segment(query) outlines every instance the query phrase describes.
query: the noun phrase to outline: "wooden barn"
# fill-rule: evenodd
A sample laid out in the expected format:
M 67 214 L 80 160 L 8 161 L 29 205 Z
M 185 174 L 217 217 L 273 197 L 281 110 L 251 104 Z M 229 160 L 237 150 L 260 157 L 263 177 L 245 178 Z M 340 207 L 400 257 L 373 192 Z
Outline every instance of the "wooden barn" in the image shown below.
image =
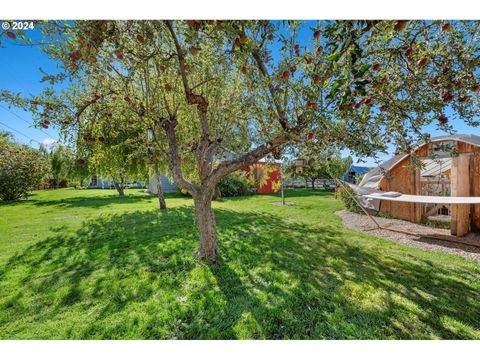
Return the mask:
M 455 197 L 480 197 L 480 136 L 459 134 L 432 138 L 429 144 L 424 143 L 417 147 L 414 152 L 418 161 L 416 167 L 411 154 L 395 156 L 367 174 L 360 183 L 359 187 L 386 192 L 397 192 L 403 194 L 430 196 Z M 369 199 L 365 207 L 389 214 L 393 217 L 418 223 L 425 219 L 451 221 L 451 235 L 462 236 L 471 231 L 480 232 L 480 204 L 442 204 L 407 202 Z

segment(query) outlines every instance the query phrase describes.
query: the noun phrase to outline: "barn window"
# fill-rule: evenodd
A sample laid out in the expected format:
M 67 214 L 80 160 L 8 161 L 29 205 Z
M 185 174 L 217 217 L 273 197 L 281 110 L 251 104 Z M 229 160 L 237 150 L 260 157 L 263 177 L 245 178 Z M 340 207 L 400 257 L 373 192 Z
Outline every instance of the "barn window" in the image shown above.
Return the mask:
M 447 140 L 449 141 L 443 141 L 435 142 L 430 144 L 430 156 L 437 158 L 445 158 L 454 156 L 457 151 L 457 145 L 455 141 Z

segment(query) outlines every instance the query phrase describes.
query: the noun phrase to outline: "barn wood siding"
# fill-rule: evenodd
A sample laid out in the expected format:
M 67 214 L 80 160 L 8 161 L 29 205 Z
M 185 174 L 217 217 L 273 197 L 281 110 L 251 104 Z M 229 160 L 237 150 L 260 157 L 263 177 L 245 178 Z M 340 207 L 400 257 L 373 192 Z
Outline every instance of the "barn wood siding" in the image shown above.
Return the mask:
M 452 159 L 451 191 L 452 196 L 468 196 L 471 190 L 470 183 L 470 159 L 471 155 L 468 153 L 461 153 L 459 156 Z M 451 235 L 462 236 L 466 234 L 470 231 L 470 212 L 471 206 L 466 204 L 462 205 L 452 205 Z
M 419 171 L 414 169 L 410 166 L 411 158 L 407 157 L 400 162 L 390 171 L 391 175 L 391 179 L 389 181 L 385 176 L 380 183 L 380 189 L 383 191 L 394 191 L 406 194 L 420 194 L 421 189 L 419 179 Z M 421 218 L 422 205 L 410 203 L 385 201 L 381 201 L 380 206 L 380 211 L 391 214 L 393 217 L 410 221 L 419 222 Z M 418 157 L 428 157 L 428 145 L 424 145 L 415 151 Z
M 385 176 L 380 183 L 380 190 L 385 191 L 396 191 L 405 194 L 420 194 L 421 191 L 419 177 L 419 171 L 414 175 L 410 166 L 410 156 L 400 162 L 390 170 L 392 177 L 389 181 Z M 392 215 L 393 217 L 405 220 L 419 222 L 422 215 L 422 205 L 398 202 L 384 201 L 380 201 L 380 211 Z M 480 196 L 480 147 L 475 146 L 464 142 L 457 141 L 459 154 L 470 153 L 473 155 L 470 168 L 471 173 L 470 180 L 471 178 L 470 196 Z M 480 204 L 478 205 L 472 205 L 472 213 L 471 228 L 476 231 L 480 231 Z M 418 157 L 429 157 L 428 145 L 425 144 L 415 151 Z

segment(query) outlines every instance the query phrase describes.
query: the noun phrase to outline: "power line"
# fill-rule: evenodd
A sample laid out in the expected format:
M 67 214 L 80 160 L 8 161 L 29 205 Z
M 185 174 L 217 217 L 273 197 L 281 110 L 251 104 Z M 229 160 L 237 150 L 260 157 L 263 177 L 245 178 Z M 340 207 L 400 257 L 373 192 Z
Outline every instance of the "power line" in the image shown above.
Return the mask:
M 71 146 L 63 144 L 61 144 L 59 140 L 56 139 L 50 134 L 41 129 L 37 128 L 35 129 L 39 130 L 54 140 L 55 144 L 56 145 L 54 146 L 71 148 Z M 24 134 L 17 130 L 16 130 L 5 124 L 0 122 L 0 124 L 2 124 L 10 129 L 35 142 L 41 145 L 43 145 L 43 143 L 41 143 Z M 12 111 L 0 104 L 0 107 L 8 111 L 12 114 L 26 123 L 30 125 L 32 125 L 32 124 L 18 115 L 12 112 Z
M 0 107 L 9 112 L 13 115 L 15 116 L 29 125 L 34 125 L 9 109 L 0 104 Z M 54 136 L 53 136 L 42 129 L 40 128 L 35 128 L 38 130 L 42 132 L 48 136 L 52 138 L 54 138 Z
M 0 124 L 4 126 L 21 135 L 29 139 L 34 142 L 39 143 L 37 144 L 42 145 L 42 143 L 21 132 L 13 128 L 8 125 L 3 123 L 4 122 L 0 122 Z

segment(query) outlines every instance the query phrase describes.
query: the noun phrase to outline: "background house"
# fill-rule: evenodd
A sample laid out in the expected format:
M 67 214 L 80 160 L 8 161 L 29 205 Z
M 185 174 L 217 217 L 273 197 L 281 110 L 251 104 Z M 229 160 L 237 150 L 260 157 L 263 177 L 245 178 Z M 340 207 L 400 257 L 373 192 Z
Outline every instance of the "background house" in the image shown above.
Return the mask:
M 178 187 L 166 176 L 163 174 L 161 174 L 161 185 L 164 192 L 174 192 L 178 191 Z M 152 194 L 157 194 L 157 186 L 158 182 L 157 180 L 157 176 L 151 176 L 149 184 L 148 182 L 147 188 L 148 192 Z
M 140 189 L 145 188 L 152 194 L 157 194 L 157 180 L 156 176 L 152 176 L 149 183 L 147 184 L 135 180 L 131 181 L 127 179 L 127 188 L 136 188 Z M 90 183 L 87 188 L 94 189 L 113 189 L 114 187 L 113 182 L 110 178 L 110 180 L 98 177 L 95 175 L 93 175 Z M 162 186 L 164 192 L 174 192 L 179 190 L 174 183 L 166 176 L 162 174 L 161 176 Z

